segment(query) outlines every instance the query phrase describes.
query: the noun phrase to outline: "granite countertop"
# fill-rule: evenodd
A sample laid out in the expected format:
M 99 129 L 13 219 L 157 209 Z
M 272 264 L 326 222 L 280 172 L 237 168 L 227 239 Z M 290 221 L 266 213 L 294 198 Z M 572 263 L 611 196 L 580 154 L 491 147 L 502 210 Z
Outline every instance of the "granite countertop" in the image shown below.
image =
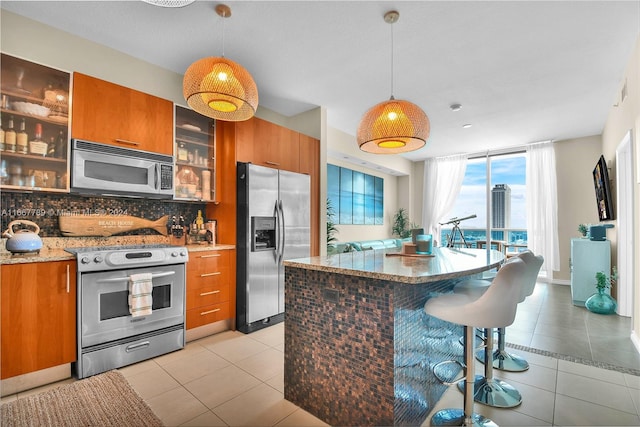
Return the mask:
M 369 250 L 345 253 L 322 257 L 322 256 L 284 261 L 285 266 L 336 273 L 413 284 L 444 280 L 471 275 L 495 268 L 504 260 L 504 255 L 500 252 L 492 249 L 488 256 L 485 249 L 455 248 L 445 248 L 435 247 L 432 257 L 413 257 L 387 256 L 387 254 L 398 254 L 399 250 L 393 249 Z
M 80 247 L 109 246 L 155 244 L 165 244 L 169 243 L 167 237 L 161 236 L 120 236 L 116 237 L 95 237 L 73 238 L 42 238 L 43 246 L 39 253 L 35 254 L 13 254 L 7 251 L 5 247 L 6 239 L 0 239 L 0 265 L 38 262 L 59 261 L 75 260 L 75 255 L 65 251 L 65 248 Z M 235 249 L 235 245 L 221 244 L 212 245 L 196 244 L 191 244 L 187 245 L 180 245 L 186 247 L 189 252 L 193 252 L 213 250 L 230 250 Z

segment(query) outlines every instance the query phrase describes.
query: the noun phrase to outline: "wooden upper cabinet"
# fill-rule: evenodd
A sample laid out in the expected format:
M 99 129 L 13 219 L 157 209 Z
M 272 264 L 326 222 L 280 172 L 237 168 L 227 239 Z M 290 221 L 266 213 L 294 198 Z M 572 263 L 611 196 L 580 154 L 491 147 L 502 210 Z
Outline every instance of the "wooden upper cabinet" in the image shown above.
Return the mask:
M 254 122 L 257 118 L 254 118 L 249 120 L 240 122 L 230 123 L 229 126 L 235 126 L 235 132 L 232 139 L 235 141 L 236 156 L 235 160 L 238 162 L 242 162 L 249 163 L 254 161 Z
M 319 251 L 320 215 L 320 141 L 307 135 L 300 134 L 299 150 L 300 154 L 299 161 L 299 172 L 310 175 L 311 195 L 310 205 L 311 207 L 310 223 L 311 231 L 311 247 L 310 256 L 316 256 L 320 255 Z
M 72 137 L 85 140 L 164 154 L 173 155 L 173 102 L 76 72 L 73 76 L 72 127 Z
M 259 119 L 255 117 L 247 121 L 236 123 L 236 136 L 237 140 L 236 151 L 236 160 L 242 162 L 247 162 L 268 167 L 298 172 L 300 151 L 299 144 L 299 133 L 264 120 Z
M 56 262 L 39 262 L 2 265 L 0 290 L 1 296 L 1 378 L 3 379 L 76 361 L 76 261 L 58 261 Z

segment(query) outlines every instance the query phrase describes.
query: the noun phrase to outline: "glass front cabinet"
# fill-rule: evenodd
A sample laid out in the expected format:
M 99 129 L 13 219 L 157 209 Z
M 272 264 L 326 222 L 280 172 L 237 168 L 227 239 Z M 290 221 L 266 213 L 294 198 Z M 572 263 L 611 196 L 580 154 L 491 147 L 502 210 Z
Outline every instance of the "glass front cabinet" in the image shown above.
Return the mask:
M 68 138 L 69 132 L 69 101 L 70 73 L 54 69 L 2 53 L 0 74 L 1 94 L 0 115 L 1 119 L 0 144 L 0 189 L 5 190 L 64 192 L 69 192 L 69 150 Z
M 215 180 L 215 163 L 216 157 L 215 130 L 215 120 L 204 116 L 190 109 L 175 105 L 175 179 L 174 183 L 175 191 L 175 199 L 185 200 L 216 201 Z

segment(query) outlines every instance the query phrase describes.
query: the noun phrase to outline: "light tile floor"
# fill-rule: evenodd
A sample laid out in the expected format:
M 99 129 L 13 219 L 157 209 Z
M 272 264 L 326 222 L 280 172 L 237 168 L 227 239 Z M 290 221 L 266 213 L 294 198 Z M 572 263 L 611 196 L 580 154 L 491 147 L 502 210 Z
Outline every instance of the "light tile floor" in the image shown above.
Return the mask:
M 322 426 L 326 424 L 284 399 L 284 323 L 248 335 L 229 331 L 188 343 L 183 350 L 120 369 L 126 378 L 167 426 Z M 589 426 L 640 425 L 640 376 L 519 350 L 513 350 L 530 361 L 530 369 L 522 373 L 506 373 L 495 370 L 495 375 L 518 388 L 524 399 L 519 407 L 511 409 L 496 409 L 476 404 L 476 411 L 504 426 L 524 425 L 531 426 Z M 529 301 L 523 304 L 512 330 L 507 331 L 508 342 L 519 336 L 517 345 L 528 346 L 543 344 L 538 349 L 556 353 L 581 348 L 571 344 L 574 334 L 576 342 L 586 341 L 589 352 L 572 355 L 588 361 L 600 358 L 599 347 L 608 345 L 610 355 L 621 353 L 620 361 L 631 364 L 635 363 L 633 357 L 625 354 L 630 350 L 622 340 L 612 338 L 609 329 L 624 331 L 625 318 L 621 319 L 622 327 L 613 321 L 617 317 L 592 318 L 580 308 L 567 305 L 568 286 L 538 284 L 536 291 Z M 462 406 L 462 394 L 454 387 L 450 387 L 433 410 Z M 27 396 L 74 380 L 68 380 L 3 398 L 2 402 Z M 555 341 L 539 339 L 533 343 L 535 336 L 554 336 L 549 334 L 562 334 L 563 327 L 571 326 L 575 333 L 562 335 Z M 547 326 L 553 318 L 562 322 L 560 327 Z M 477 364 L 477 372 L 481 372 L 483 365 Z M 578 330 L 586 336 L 578 339 Z M 563 310 L 574 315 L 562 315 Z M 632 368 L 640 369 L 637 362 Z M 555 317 L 545 313 L 557 313 Z M 423 425 L 429 425 L 429 417 Z M 559 347 L 566 342 L 567 347 Z

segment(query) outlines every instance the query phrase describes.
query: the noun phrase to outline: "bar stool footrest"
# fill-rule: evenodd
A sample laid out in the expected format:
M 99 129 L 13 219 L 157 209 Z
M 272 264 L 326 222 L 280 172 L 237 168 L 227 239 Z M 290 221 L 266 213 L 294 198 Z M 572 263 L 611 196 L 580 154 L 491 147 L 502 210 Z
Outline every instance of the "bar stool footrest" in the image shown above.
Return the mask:
M 465 379 L 466 365 L 462 363 L 455 360 L 447 360 L 440 362 L 435 365 L 432 370 L 435 376 L 442 384 L 447 385 L 454 385 Z M 451 380 L 447 380 L 444 376 L 438 373 L 438 368 L 442 368 L 441 367 L 446 364 L 453 364 L 457 365 L 462 369 L 461 374 L 462 372 L 462 377 Z

